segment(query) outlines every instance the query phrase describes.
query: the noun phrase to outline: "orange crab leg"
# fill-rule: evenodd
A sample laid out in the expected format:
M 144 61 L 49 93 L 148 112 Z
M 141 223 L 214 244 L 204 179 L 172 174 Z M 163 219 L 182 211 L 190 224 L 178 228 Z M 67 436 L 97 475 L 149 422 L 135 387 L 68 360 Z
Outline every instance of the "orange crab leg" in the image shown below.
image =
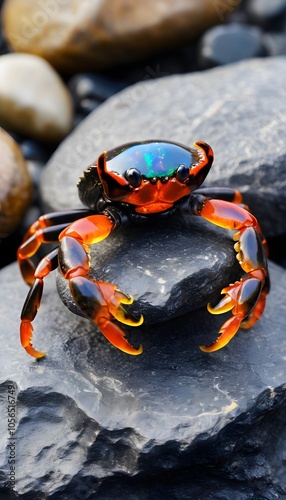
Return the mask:
M 75 210 L 51 213 L 40 216 L 38 220 L 34 222 L 26 233 L 17 253 L 17 258 L 21 273 L 24 279 L 28 285 L 32 286 L 34 278 L 34 274 L 36 267 L 31 259 L 38 251 L 42 243 L 52 243 L 58 241 L 58 237 L 62 230 L 76 220 L 89 214 L 91 212 L 86 209 L 75 209 Z
M 208 198 L 212 198 L 222 200 L 228 201 L 237 204 L 239 204 L 245 207 L 241 193 L 237 190 L 231 188 L 223 187 L 200 187 L 200 188 L 196 190 L 196 195 L 200 194 Z
M 36 358 L 44 357 L 45 353 L 34 349 L 32 342 L 33 329 L 32 322 L 35 318 L 40 305 L 43 288 L 43 279 L 53 270 L 58 266 L 58 249 L 55 249 L 41 260 L 34 273 L 34 281 L 32 286 L 30 289 L 23 307 L 21 315 L 20 334 L 20 340 L 22 345 L 30 355 Z
M 61 233 L 59 237 L 60 245 L 59 258 L 60 268 L 64 277 L 69 280 L 70 288 L 72 294 L 77 305 L 82 312 L 87 317 L 97 325 L 105 336 L 114 346 L 127 353 L 134 355 L 140 354 L 143 351 L 141 345 L 138 350 L 131 346 L 126 338 L 125 333 L 119 326 L 112 322 L 116 319 L 125 324 L 135 326 L 142 324 L 143 320 L 142 315 L 138 320 L 134 318 L 132 314 L 128 312 L 123 308 L 122 304 L 132 304 L 133 298 L 127 296 L 112 284 L 94 280 L 88 276 L 89 266 L 89 260 L 87 255 L 88 249 L 88 245 L 96 243 L 106 238 L 114 228 L 114 224 L 106 215 L 93 215 L 75 222 Z
M 113 322 L 115 319 L 128 325 L 137 326 L 143 323 L 143 316 L 137 319 L 124 308 L 122 304 L 131 304 L 133 299 L 117 289 L 115 285 L 94 280 L 87 275 L 90 269 L 89 252 L 89 245 L 104 240 L 117 225 L 105 215 L 92 215 L 77 220 L 60 232 L 58 239 L 60 244 L 59 248 L 54 250 L 40 262 L 33 274 L 33 283 L 24 305 L 21 316 L 20 336 L 22 345 L 30 355 L 36 358 L 44 357 L 45 353 L 34 349 L 32 342 L 33 327 L 32 322 L 35 318 L 40 305 L 43 288 L 44 278 L 59 265 L 62 275 L 69 280 L 70 289 L 76 303 L 85 316 L 98 325 L 105 337 L 115 346 L 125 352 L 135 355 L 142 353 L 142 346 L 136 349 L 130 345 L 123 330 Z M 23 243 L 20 253 L 20 258 L 33 254 L 34 247 L 38 245 L 40 240 L 45 239 L 46 243 L 52 232 L 59 233 L 60 224 L 50 228 L 39 229 Z
M 225 288 L 220 292 L 225 295 L 215 307 L 208 306 L 209 313 L 220 314 L 231 310 L 233 315 L 222 325 L 217 340 L 209 346 L 199 346 L 204 352 L 213 352 L 225 346 L 237 332 L 240 327 L 249 328 L 260 318 L 265 306 L 266 296 L 269 290 L 269 281 L 264 239 L 257 221 L 253 215 L 242 207 L 223 200 L 209 199 L 199 194 L 194 196 L 192 200 L 192 211 L 195 215 L 199 215 L 214 224 L 224 228 L 237 231 L 233 237 L 235 243 L 234 247 L 241 267 L 246 274 L 241 280 Z

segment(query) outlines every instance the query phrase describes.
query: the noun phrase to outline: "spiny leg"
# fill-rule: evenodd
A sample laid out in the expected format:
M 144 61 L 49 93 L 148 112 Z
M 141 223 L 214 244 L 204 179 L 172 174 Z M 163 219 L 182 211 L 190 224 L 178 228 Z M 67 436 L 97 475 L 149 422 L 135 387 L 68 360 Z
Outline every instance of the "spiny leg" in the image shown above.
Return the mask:
M 58 237 L 62 230 L 67 227 L 76 220 L 87 215 L 90 211 L 86 209 L 78 209 L 69 211 L 58 212 L 42 215 L 36 222 L 31 225 L 24 238 L 17 252 L 17 260 L 23 277 L 27 284 L 31 286 L 33 282 L 34 274 L 36 267 L 31 259 L 38 251 L 42 243 L 53 243 L 58 241 Z
M 231 188 L 223 187 L 208 187 L 204 188 L 200 188 L 196 190 L 196 195 L 202 195 L 207 198 L 214 199 L 222 200 L 233 203 L 240 206 L 246 210 L 251 213 L 249 208 L 244 202 L 242 194 L 237 190 Z M 261 241 L 263 245 L 266 256 L 268 256 L 268 247 L 266 239 L 263 235 L 259 226 L 257 220 L 257 225 L 256 229 L 261 237 Z
M 70 224 L 76 220 L 80 218 L 85 217 L 90 214 L 90 210 L 85 208 L 76 209 L 65 211 L 54 212 L 48 213 L 42 215 L 30 226 L 25 235 L 23 239 L 23 242 L 32 236 L 37 230 L 46 228 L 52 226 L 63 224 L 65 223 Z
M 35 271 L 33 283 L 29 291 L 21 313 L 20 338 L 22 346 L 26 349 L 27 353 L 36 358 L 40 358 L 44 356 L 45 352 L 35 350 L 32 344 L 33 329 L 32 322 L 35 318 L 40 305 L 45 277 L 58 266 L 58 247 L 41 260 Z
M 266 296 L 269 290 L 269 280 L 266 255 L 260 228 L 256 218 L 242 207 L 223 200 L 211 200 L 201 195 L 194 195 L 191 201 L 191 210 L 195 215 L 199 215 L 216 225 L 231 230 L 238 230 L 233 237 L 236 242 L 234 246 L 241 268 L 247 273 L 240 281 L 230 285 L 222 290 L 223 298 L 215 307 L 208 306 L 209 312 L 217 315 L 231 310 L 233 315 L 221 327 L 218 339 L 209 346 L 200 346 L 203 351 L 210 352 L 216 351 L 226 345 L 237 332 L 239 327 L 248 328 L 258 320 L 264 309 Z
M 113 284 L 97 281 L 88 276 L 90 265 L 88 254 L 89 249 L 89 245 L 96 243 L 106 238 L 115 227 L 115 223 L 105 215 L 94 215 L 77 221 L 64 230 L 59 237 L 60 244 L 59 255 L 59 261 L 60 269 L 64 277 L 69 280 L 70 289 L 73 297 L 77 305 L 84 315 L 97 325 L 106 338 L 116 347 L 125 352 L 134 355 L 140 354 L 143 351 L 141 345 L 138 350 L 131 346 L 126 338 L 125 333 L 114 321 L 114 318 L 121 322 L 128 325 L 135 326 L 142 324 L 143 320 L 142 315 L 138 320 L 128 311 L 124 308 L 122 304 L 132 304 L 133 298 L 126 295 L 122 292 Z

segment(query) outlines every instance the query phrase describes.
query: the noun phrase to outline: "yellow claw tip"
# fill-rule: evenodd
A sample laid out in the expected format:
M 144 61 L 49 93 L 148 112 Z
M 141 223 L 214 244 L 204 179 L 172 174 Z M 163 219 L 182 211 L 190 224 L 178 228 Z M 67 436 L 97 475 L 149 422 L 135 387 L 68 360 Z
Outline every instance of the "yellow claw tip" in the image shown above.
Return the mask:
M 139 355 L 142 354 L 143 350 L 143 346 L 141 344 L 135 353 L 135 355 Z
M 131 304 L 134 302 L 134 297 L 130 295 L 127 295 L 120 290 L 116 287 L 115 288 L 115 292 L 117 292 L 117 296 L 119 296 L 119 302 L 122 304 L 130 305 Z
M 210 303 L 209 304 L 208 302 L 207 307 L 208 312 L 212 313 L 213 315 L 213 309 Z
M 25 349 L 28 354 L 33 357 L 37 359 L 39 359 L 45 357 L 46 353 L 43 351 L 39 351 L 35 350 L 31 344 L 27 346 L 26 345 Z
M 141 326 L 144 321 L 144 316 L 142 315 L 140 315 L 140 318 L 136 321 L 133 319 L 129 319 L 125 318 L 124 320 L 121 318 L 119 318 L 117 317 L 118 320 L 125 324 L 129 326 L 136 327 Z
M 143 350 L 143 346 L 141 345 L 140 344 L 139 348 L 132 353 L 134 355 L 138 355 L 142 354 Z
M 130 296 L 125 299 L 123 300 L 125 301 L 121 300 L 121 302 L 127 305 L 129 305 L 133 303 L 134 301 L 134 297 L 132 296 Z
M 140 317 L 137 323 L 136 322 L 136 326 L 141 326 L 139 325 L 143 324 L 144 320 L 144 316 L 142 315 L 140 315 Z
M 209 302 L 207 305 L 207 308 L 208 312 L 214 315 L 218 315 L 225 311 L 222 311 L 221 309 L 214 307 L 213 308 Z
M 141 344 L 138 349 L 134 348 L 126 339 L 128 345 L 127 345 L 124 347 L 120 347 L 120 350 L 126 353 L 127 354 L 135 356 L 140 355 L 143 351 L 143 347 Z
M 208 346 L 200 345 L 199 347 L 201 351 L 209 353 L 212 352 L 219 350 L 223 346 L 215 345 L 218 343 L 216 342 Z

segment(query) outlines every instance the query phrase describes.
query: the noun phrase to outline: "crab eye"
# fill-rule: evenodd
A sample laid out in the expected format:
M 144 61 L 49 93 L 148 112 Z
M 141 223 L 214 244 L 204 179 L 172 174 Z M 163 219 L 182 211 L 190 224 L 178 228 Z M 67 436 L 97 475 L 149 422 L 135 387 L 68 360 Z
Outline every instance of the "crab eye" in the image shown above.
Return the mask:
M 130 169 L 126 171 L 125 176 L 128 182 L 135 188 L 139 187 L 142 181 L 142 176 L 140 172 L 140 171 L 135 168 L 130 168 Z
M 183 164 L 180 164 L 176 171 L 176 177 L 178 181 L 182 183 L 188 179 L 189 175 L 189 168 L 187 165 Z

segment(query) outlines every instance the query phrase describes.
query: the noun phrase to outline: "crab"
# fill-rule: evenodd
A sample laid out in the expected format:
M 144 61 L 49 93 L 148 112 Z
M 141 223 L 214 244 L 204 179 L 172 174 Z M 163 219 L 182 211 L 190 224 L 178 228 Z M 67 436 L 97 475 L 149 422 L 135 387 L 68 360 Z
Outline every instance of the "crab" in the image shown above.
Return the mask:
M 200 188 L 213 163 L 213 151 L 209 145 L 201 141 L 194 142 L 194 147 L 187 147 L 179 143 L 160 140 L 151 140 L 124 144 L 100 155 L 96 163 L 87 168 L 78 182 L 79 197 L 85 208 L 42 215 L 28 230 L 22 243 L 18 250 L 17 257 L 23 278 L 30 287 L 21 315 L 20 340 L 27 353 L 36 358 L 42 358 L 46 352 L 35 350 L 32 341 L 34 320 L 40 305 L 45 277 L 58 267 L 63 277 L 68 280 L 71 293 L 76 305 L 84 316 L 96 324 L 105 337 L 117 348 L 131 355 L 142 354 L 142 346 L 134 348 L 129 342 L 119 323 L 135 327 L 142 324 L 144 316 L 136 317 L 127 309 L 134 299 L 122 291 L 114 284 L 93 279 L 90 275 L 90 246 L 107 238 L 110 233 L 131 221 L 135 223 L 146 221 L 155 216 L 170 215 L 179 210 L 200 217 L 218 226 L 233 231 L 234 246 L 243 274 L 240 280 L 222 289 L 222 298 L 213 308 L 209 303 L 207 307 L 210 313 L 219 314 L 231 311 L 232 315 L 224 322 L 215 341 L 211 345 L 199 347 L 206 352 L 212 352 L 222 348 L 231 340 L 240 328 L 250 328 L 262 316 L 269 287 L 269 277 L 267 265 L 267 244 L 257 220 L 243 203 L 241 194 L 236 189 L 215 187 Z M 58 247 L 50 251 L 36 266 L 33 260 L 42 244 L 58 242 Z

